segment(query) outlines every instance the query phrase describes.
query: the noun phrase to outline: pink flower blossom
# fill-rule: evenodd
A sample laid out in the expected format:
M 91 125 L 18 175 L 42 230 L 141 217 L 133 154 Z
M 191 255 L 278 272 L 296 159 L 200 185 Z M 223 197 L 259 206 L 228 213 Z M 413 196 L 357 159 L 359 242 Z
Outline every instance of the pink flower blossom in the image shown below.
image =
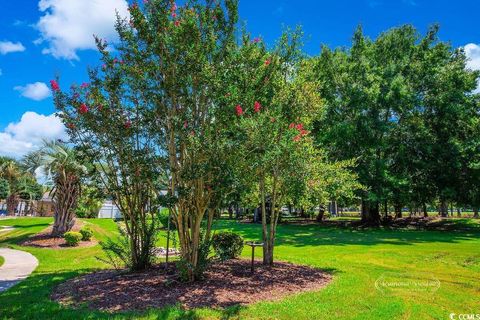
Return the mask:
M 302 123 L 298 123 L 296 126 L 296 129 L 299 130 L 303 130 L 303 124 Z
M 178 15 L 174 12 L 172 12 L 171 16 L 173 17 L 171 18 L 176 18 L 177 16 Z
M 130 129 L 132 124 L 133 123 L 129 120 L 127 120 L 124 125 L 125 129 Z
M 235 107 L 235 111 L 237 116 L 241 116 L 243 114 L 243 110 L 241 106 L 242 105 L 238 105 Z
M 298 135 L 294 137 L 293 140 L 293 141 L 297 142 L 300 141 L 301 137 L 301 135 Z
M 292 123 L 289 125 L 289 129 L 293 129 L 295 127 L 295 123 Z
M 86 104 L 84 103 L 82 104 L 81 105 L 79 109 L 79 113 L 81 114 L 84 114 L 88 112 L 89 110 Z
M 81 88 L 86 88 L 90 85 L 87 83 L 83 82 L 80 87 Z
M 261 108 L 261 104 L 257 101 L 255 101 L 254 106 L 254 111 L 255 113 L 259 112 Z
M 186 121 L 184 121 L 183 127 L 186 129 L 188 126 L 188 122 Z
M 50 83 L 52 90 L 55 91 L 55 92 L 60 90 L 60 88 L 56 80 L 51 80 Z
M 261 42 L 261 38 L 259 37 L 255 37 L 252 41 L 253 43 L 257 43 Z
M 270 58 L 264 61 L 266 62 L 265 63 L 264 62 L 265 66 L 269 66 L 271 63 L 271 59 Z
M 180 21 L 178 20 L 177 19 L 174 23 L 174 24 L 177 28 L 180 24 Z

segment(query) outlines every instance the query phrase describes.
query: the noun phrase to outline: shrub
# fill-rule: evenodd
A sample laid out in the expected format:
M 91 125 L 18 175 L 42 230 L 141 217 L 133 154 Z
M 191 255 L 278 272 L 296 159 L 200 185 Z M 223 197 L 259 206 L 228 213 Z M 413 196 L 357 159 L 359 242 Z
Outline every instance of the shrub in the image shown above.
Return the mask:
M 70 231 L 71 232 L 67 232 L 64 234 L 64 238 L 68 246 L 78 246 L 79 243 L 82 238 L 82 234 L 78 232 Z
M 79 231 L 82 236 L 82 241 L 90 241 L 93 235 L 93 231 L 90 228 L 86 227 Z
M 216 255 L 219 259 L 223 261 L 235 258 L 239 256 L 243 250 L 244 242 L 243 238 L 239 235 L 235 233 L 231 232 L 219 232 L 214 235 L 212 239 L 213 248 L 214 248 Z
M 126 268 L 130 271 L 134 271 L 141 270 L 137 268 L 138 262 L 137 265 L 133 259 L 134 255 L 132 249 L 131 239 L 126 230 L 118 225 L 119 235 L 113 238 L 109 238 L 105 241 L 99 242 L 107 258 L 100 257 L 96 257 L 97 259 L 110 265 L 119 270 Z M 143 265 L 148 267 L 152 264 L 155 258 L 155 252 L 154 254 L 156 240 L 157 228 L 155 225 L 150 225 L 151 227 L 145 235 L 145 240 L 143 243 L 144 249 L 136 254 L 139 260 L 141 259 L 145 262 Z

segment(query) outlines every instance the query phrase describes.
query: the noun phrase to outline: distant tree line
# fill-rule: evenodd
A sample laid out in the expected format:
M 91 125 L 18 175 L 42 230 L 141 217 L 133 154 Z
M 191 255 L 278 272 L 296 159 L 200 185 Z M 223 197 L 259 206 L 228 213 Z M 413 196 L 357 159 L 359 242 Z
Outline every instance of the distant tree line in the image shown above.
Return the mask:
M 367 38 L 359 27 L 354 34 L 352 47 L 332 50 L 324 45 L 319 56 L 308 59 L 305 63 L 309 65 L 308 79 L 319 83 L 319 93 L 325 104 L 325 114 L 314 120 L 314 132 L 317 143 L 328 151 L 329 157 L 335 160 L 356 159 L 355 171 L 361 184 L 367 188 L 358 193 L 361 200 L 363 222 L 378 223 L 383 215 L 387 215 L 389 207 L 393 207 L 396 217 L 401 217 L 403 207 L 420 208 L 427 217 L 427 205 L 437 206 L 441 216 L 447 216 L 449 204 L 471 207 L 477 217 L 480 204 L 479 95 L 475 93 L 479 72 L 466 69 L 467 57 L 461 48 L 453 48 L 449 43 L 438 41 L 438 26 L 432 26 L 425 36 L 420 36 L 414 27 L 407 25 L 382 33 L 375 41 Z

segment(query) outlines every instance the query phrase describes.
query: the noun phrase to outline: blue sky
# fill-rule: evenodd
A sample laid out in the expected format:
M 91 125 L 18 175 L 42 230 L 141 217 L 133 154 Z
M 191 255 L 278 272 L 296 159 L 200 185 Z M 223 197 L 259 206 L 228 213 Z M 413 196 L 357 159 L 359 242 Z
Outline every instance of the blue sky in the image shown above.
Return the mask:
M 86 66 L 96 64 L 98 57 L 93 48 L 92 33 L 99 34 L 109 39 L 115 38 L 112 28 L 114 8 L 126 13 L 127 0 L 35 0 L 7 1 L 3 0 L 0 15 L 0 155 L 20 156 L 37 145 L 41 138 L 52 138 L 64 135 L 62 126 L 52 115 L 54 108 L 48 86 L 48 81 L 58 75 L 65 86 L 73 82 L 81 83 L 86 80 Z M 478 20 L 480 1 L 476 0 L 451 1 L 443 0 L 330 0 L 326 1 L 300 0 L 240 0 L 240 16 L 247 24 L 248 29 L 252 34 L 261 36 L 269 44 L 273 43 L 285 26 L 302 25 L 305 33 L 305 51 L 312 55 L 318 54 L 321 42 L 330 46 L 349 46 L 352 33 L 358 24 L 362 24 L 366 34 L 373 38 L 383 31 L 402 24 L 414 24 L 423 34 L 433 22 L 441 25 L 440 38 L 457 46 L 466 46 L 472 58 L 471 68 L 480 68 L 480 30 Z

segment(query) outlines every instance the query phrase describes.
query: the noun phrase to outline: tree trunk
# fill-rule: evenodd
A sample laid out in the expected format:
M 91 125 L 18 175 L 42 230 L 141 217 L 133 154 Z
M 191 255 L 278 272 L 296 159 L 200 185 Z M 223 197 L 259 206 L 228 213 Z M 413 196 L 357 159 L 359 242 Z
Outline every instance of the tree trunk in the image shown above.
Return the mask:
M 361 214 L 362 216 L 361 221 L 363 224 L 372 225 L 374 226 L 379 225 L 380 221 L 380 217 L 379 206 L 378 202 L 369 202 L 362 199 L 362 206 L 361 210 L 362 210 Z
M 316 218 L 317 223 L 318 222 L 322 222 L 323 221 L 325 212 L 325 208 L 323 204 L 320 204 L 319 207 L 319 212 Z
M 425 218 L 428 217 L 427 205 L 424 203 L 423 204 L 423 214 Z
M 441 217 L 448 217 L 448 205 L 446 201 L 447 200 L 441 199 L 440 201 L 440 205 L 439 212 Z
M 64 233 L 71 230 L 75 222 L 74 217 L 74 212 L 76 208 L 79 195 L 80 195 L 80 185 L 78 177 L 74 175 L 68 175 L 64 178 L 57 178 L 53 200 L 54 212 L 54 223 L 52 231 L 52 236 L 57 237 L 63 236 Z
M 460 218 L 461 218 L 461 208 L 459 207 L 457 207 L 457 217 Z
M 332 200 L 331 203 L 331 215 L 335 217 L 337 216 L 338 211 L 337 202 L 334 200 Z
M 385 221 L 388 217 L 388 202 L 386 199 L 384 202 L 384 215 Z
M 267 229 L 266 205 L 265 196 L 265 183 L 263 175 L 260 179 L 260 183 L 259 184 L 260 188 L 261 208 L 262 229 L 263 251 L 263 264 L 266 265 L 270 265 L 270 252 Z
M 6 200 L 7 208 L 7 215 L 9 216 L 13 216 L 15 215 L 15 211 L 18 205 L 19 200 L 16 194 L 10 194 Z
M 479 213 L 479 211 L 477 207 L 474 207 L 473 210 L 474 213 L 473 218 L 477 218 L 476 219 L 480 218 Z
M 395 214 L 395 218 L 397 219 L 402 218 L 402 205 L 398 204 L 395 204 L 394 206 Z

